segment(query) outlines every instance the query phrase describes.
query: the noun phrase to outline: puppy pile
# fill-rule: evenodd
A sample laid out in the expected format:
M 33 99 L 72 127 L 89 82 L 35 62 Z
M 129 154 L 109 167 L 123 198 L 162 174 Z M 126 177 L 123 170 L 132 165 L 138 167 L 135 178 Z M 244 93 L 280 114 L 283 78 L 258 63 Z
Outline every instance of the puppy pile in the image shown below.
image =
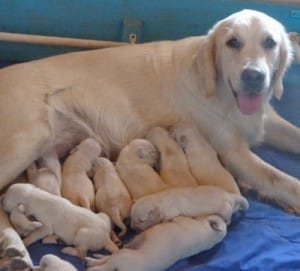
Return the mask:
M 189 124 L 181 124 L 168 129 L 157 127 L 150 129 L 143 139 L 135 139 L 122 149 L 115 162 L 101 156 L 102 147 L 94 139 L 88 138 L 75 147 L 61 164 L 55 150 L 50 150 L 27 169 L 27 183 L 18 183 L 11 185 L 1 199 L 0 219 L 0 268 L 11 270 L 76 270 L 75 267 L 53 255 L 46 255 L 42 258 L 39 266 L 34 266 L 25 247 L 42 238 L 43 243 L 56 243 L 62 240 L 66 245 L 61 252 L 82 258 L 85 262 L 88 271 L 125 271 L 129 270 L 148 271 L 162 271 L 180 259 L 190 256 L 211 248 L 223 239 L 234 212 L 248 208 L 248 201 L 242 197 L 234 179 L 219 162 L 217 154 L 197 130 Z M 119 238 L 126 234 L 129 219 L 131 229 L 139 232 L 133 240 L 120 249 L 121 243 Z M 87 257 L 87 251 L 97 251 L 103 248 L 107 249 L 112 255 L 94 254 L 94 258 Z M 4 212 L 9 213 L 10 222 L 6 218 Z

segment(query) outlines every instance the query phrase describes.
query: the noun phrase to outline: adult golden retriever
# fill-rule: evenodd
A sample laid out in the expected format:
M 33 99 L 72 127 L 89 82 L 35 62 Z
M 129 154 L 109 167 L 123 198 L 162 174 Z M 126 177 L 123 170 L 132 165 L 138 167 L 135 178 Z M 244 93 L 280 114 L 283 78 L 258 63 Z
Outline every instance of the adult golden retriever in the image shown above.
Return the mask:
M 192 121 L 202 132 L 219 154 L 226 166 L 242 185 L 255 189 L 262 195 L 275 201 L 283 207 L 300 214 L 300 184 L 298 180 L 265 163 L 248 149 L 252 146 L 264 142 L 295 153 L 300 153 L 300 129 L 294 127 L 275 113 L 269 103 L 271 96 L 280 97 L 282 93 L 282 79 L 291 59 L 291 47 L 287 34 L 280 23 L 263 13 L 251 10 L 243 10 L 232 15 L 217 23 L 206 36 L 188 38 L 176 41 L 165 41 L 124 47 L 72 53 L 13 66 L 0 70 L 0 189 L 6 186 L 21 172 L 55 144 L 60 155 L 84 138 L 92 137 L 98 141 L 108 155 L 117 154 L 121 147 L 134 138 L 143 137 L 148 129 L 154 126 L 171 126 L 177 122 Z

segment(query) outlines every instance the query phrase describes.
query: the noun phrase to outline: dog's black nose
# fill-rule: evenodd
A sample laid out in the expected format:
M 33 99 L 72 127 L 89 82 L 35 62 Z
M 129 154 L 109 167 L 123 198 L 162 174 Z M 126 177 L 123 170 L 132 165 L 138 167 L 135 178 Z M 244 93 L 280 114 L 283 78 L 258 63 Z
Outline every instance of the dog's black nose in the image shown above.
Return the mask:
M 262 72 L 262 71 L 252 68 L 248 68 L 244 70 L 241 75 L 241 80 L 243 83 L 245 91 L 250 92 L 254 92 L 252 93 L 258 92 L 262 90 L 265 78 L 265 73 Z

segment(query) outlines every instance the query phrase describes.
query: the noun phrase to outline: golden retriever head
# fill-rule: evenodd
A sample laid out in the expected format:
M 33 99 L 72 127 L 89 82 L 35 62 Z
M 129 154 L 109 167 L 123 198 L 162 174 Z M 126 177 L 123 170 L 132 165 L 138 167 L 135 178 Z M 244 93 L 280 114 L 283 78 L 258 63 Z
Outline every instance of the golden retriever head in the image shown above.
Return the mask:
M 261 111 L 264 104 L 274 94 L 277 99 L 281 98 L 283 88 L 282 83 L 283 76 L 292 58 L 292 51 L 290 41 L 284 28 L 279 22 L 265 14 L 257 11 L 249 10 L 244 10 L 235 13 L 216 24 L 210 31 L 207 36 L 204 47 L 202 58 L 206 72 L 204 80 L 206 85 L 205 87 L 207 96 L 214 95 L 216 88 L 216 82 L 226 88 L 235 99 L 240 111 L 244 114 L 252 114 Z

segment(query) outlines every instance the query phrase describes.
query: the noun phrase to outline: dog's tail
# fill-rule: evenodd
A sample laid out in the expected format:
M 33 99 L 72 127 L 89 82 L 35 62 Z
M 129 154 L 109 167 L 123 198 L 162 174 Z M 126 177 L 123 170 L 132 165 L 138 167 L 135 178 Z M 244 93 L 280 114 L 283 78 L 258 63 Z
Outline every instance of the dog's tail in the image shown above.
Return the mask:
M 114 207 L 110 209 L 109 214 L 111 219 L 113 223 L 121 229 L 121 233 L 120 231 L 119 236 L 121 236 L 125 235 L 127 231 L 127 227 L 126 226 L 123 222 L 121 217 L 119 209 L 116 207 Z

